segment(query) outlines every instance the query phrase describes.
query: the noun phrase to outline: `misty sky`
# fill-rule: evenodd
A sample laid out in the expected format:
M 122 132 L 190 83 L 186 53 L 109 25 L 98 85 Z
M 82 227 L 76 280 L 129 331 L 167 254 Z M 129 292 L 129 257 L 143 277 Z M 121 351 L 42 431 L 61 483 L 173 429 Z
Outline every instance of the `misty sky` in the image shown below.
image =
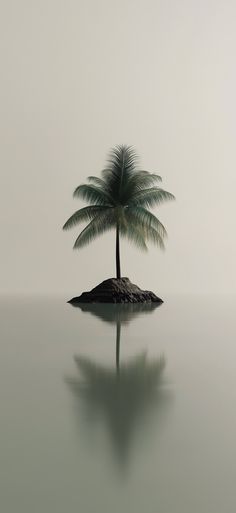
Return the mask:
M 64 233 L 61 228 L 68 217 L 84 203 L 72 198 L 73 189 L 92 174 L 99 174 L 104 165 L 107 152 L 114 144 L 133 144 L 141 157 L 142 168 L 160 174 L 163 178 L 163 187 L 175 194 L 177 201 L 162 206 L 154 211 L 166 226 L 169 236 L 164 253 L 152 246 L 147 254 L 141 253 L 124 240 L 121 245 L 122 275 L 164 297 L 169 293 L 235 292 L 236 281 L 235 276 L 236 246 L 235 227 L 236 153 L 235 146 L 236 104 L 235 100 L 236 82 L 235 58 L 236 48 L 236 1 L 184 0 L 119 0 L 2 0 L 0 9 L 1 57 L 1 112 L 0 119 L 1 141 L 0 201 L 1 245 L 0 287 L 2 292 L 50 293 L 77 294 L 94 286 L 101 280 L 115 275 L 115 233 L 107 234 L 80 251 L 71 251 L 78 229 Z

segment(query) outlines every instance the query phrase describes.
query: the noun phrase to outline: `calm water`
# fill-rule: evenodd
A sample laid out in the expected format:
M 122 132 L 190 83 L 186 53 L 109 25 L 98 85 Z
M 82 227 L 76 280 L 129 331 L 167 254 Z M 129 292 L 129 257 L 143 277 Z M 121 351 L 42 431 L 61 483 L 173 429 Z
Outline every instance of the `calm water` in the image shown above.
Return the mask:
M 6 298 L 1 300 L 0 390 L 1 402 L 1 476 L 0 511 L 6 513 L 129 513 L 236 513 L 236 407 L 236 300 L 231 297 L 168 298 L 160 308 L 139 310 L 127 308 L 103 307 L 81 310 L 65 303 L 63 298 L 45 299 Z

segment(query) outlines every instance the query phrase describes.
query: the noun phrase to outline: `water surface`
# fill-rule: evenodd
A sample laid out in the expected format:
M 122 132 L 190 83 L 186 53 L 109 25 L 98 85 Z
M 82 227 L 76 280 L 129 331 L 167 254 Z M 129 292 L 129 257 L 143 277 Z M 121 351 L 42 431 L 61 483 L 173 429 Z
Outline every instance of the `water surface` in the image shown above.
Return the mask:
M 235 484 L 236 381 L 235 364 L 236 348 L 235 297 L 186 297 L 166 298 L 166 302 L 159 308 L 82 307 L 76 308 L 65 303 L 64 298 L 1 298 L 0 388 L 1 404 L 1 480 L 0 509 L 5 513 L 70 513 L 77 511 L 84 513 L 144 513 L 234 513 L 236 509 Z

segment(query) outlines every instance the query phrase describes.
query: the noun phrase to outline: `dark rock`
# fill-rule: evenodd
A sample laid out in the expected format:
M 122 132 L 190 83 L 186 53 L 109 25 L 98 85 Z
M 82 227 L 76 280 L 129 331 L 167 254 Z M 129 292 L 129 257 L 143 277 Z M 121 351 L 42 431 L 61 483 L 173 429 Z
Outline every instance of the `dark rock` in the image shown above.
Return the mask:
M 111 278 L 104 281 L 88 292 L 83 292 L 81 296 L 72 298 L 69 302 L 73 304 L 80 303 L 144 303 L 148 302 L 159 303 L 163 303 L 162 299 L 156 296 L 153 292 L 149 291 L 145 291 L 141 290 L 138 286 L 130 282 L 129 278 Z

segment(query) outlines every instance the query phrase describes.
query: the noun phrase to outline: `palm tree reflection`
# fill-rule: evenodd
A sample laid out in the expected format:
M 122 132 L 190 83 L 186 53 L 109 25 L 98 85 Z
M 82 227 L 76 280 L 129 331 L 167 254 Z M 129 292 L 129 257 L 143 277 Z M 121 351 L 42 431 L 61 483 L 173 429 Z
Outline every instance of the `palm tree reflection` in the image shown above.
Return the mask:
M 163 409 L 169 398 L 169 394 L 163 385 L 163 372 L 166 364 L 164 356 L 152 360 L 148 359 L 146 351 L 137 355 L 125 363 L 120 363 L 120 350 L 121 324 L 128 321 L 139 312 L 145 312 L 154 310 L 146 308 L 142 309 L 129 308 L 134 305 L 103 305 L 103 309 L 100 305 L 86 305 L 86 312 L 90 306 L 92 314 L 98 315 L 108 322 L 116 322 L 116 364 L 113 369 L 97 363 L 86 357 L 75 356 L 75 361 L 79 372 L 79 376 L 67 378 L 67 381 L 76 397 L 83 401 L 86 407 L 86 418 L 94 423 L 95 419 L 100 418 L 104 421 L 110 435 L 116 459 L 123 467 L 127 462 L 133 437 L 138 427 L 147 427 L 148 422 L 151 418 L 151 413 L 158 412 L 162 418 Z M 112 306 L 116 308 L 106 308 Z
M 72 307 L 80 309 L 83 313 L 88 313 L 94 316 L 107 323 L 111 323 L 116 324 L 118 321 L 122 324 L 127 324 L 135 318 L 145 314 L 154 312 L 158 308 L 163 304 L 161 303 L 151 303 L 115 303 L 114 304 L 108 303 L 107 304 L 101 303 L 72 303 Z
M 108 304 L 100 303 L 73 303 L 72 306 L 81 310 L 85 313 L 88 313 L 98 318 L 107 323 L 116 324 L 116 364 L 117 374 L 119 374 L 120 356 L 120 345 L 121 329 L 121 325 L 126 325 L 130 323 L 133 319 L 141 315 L 154 312 L 162 304 L 158 303 L 150 303 L 145 303 Z

